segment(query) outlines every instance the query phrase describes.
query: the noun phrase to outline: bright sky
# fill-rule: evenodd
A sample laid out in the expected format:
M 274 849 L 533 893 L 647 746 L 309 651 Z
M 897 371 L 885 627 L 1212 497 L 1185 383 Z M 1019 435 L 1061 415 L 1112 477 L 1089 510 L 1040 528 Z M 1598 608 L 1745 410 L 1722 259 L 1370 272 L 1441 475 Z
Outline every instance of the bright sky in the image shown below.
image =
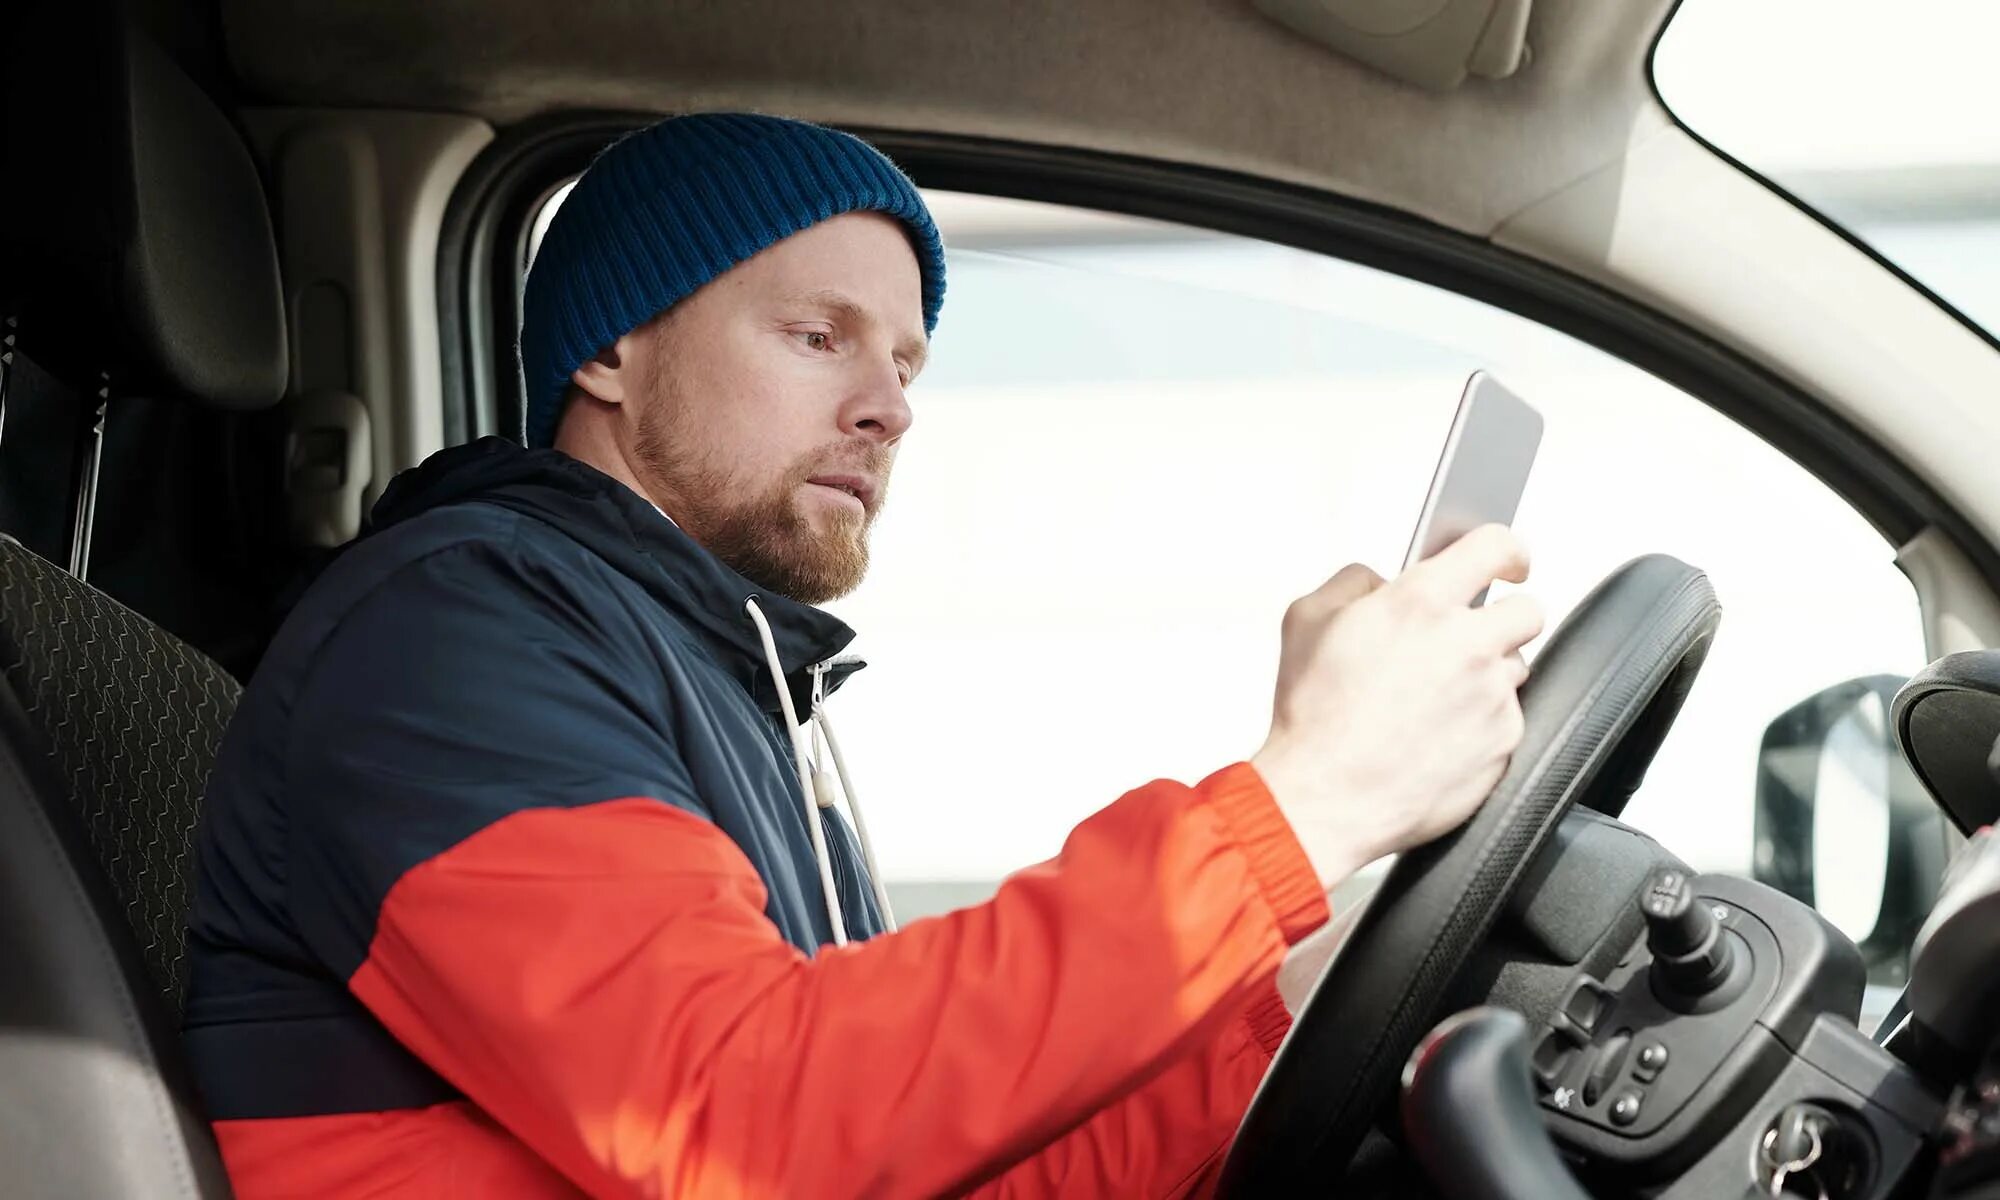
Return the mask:
M 918 421 L 903 451 L 868 582 L 834 608 L 856 626 L 871 666 L 833 701 L 889 879 L 987 881 L 1056 852 L 1070 827 L 1130 787 L 1160 775 L 1190 781 L 1255 749 L 1268 722 L 1278 620 L 1285 604 L 1351 558 L 1391 572 L 1399 561 L 1465 373 L 1484 364 L 1545 411 L 1549 432 L 1517 525 L 1537 549 L 1537 591 L 1558 617 L 1618 563 L 1643 552 L 1671 552 L 1710 571 L 1730 613 L 1704 681 L 1629 815 L 1700 868 L 1748 871 L 1753 853 L 1751 796 L 1758 742 L 1768 720 L 1819 689 L 1865 673 L 1913 671 L 1923 660 L 1914 598 L 1882 539 L 1816 480 L 1714 411 L 1635 369 L 1521 318 L 1391 275 L 1288 249 L 1206 236 L 1179 245 L 1059 246 L 1002 254 L 960 250 L 932 369 L 911 395 Z M 940 197 L 946 231 L 968 206 Z

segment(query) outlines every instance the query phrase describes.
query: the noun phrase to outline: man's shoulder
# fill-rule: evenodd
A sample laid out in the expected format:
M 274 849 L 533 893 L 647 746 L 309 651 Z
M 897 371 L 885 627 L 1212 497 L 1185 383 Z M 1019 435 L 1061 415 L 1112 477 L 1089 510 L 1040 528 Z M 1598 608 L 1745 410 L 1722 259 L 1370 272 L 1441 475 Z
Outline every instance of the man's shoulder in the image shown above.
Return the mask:
M 428 574 L 440 573 L 465 580 L 471 588 L 533 591 L 553 580 L 586 579 L 591 590 L 644 590 L 588 546 L 546 521 L 500 504 L 468 501 L 432 509 L 371 535 L 342 553 L 307 593 L 326 592 L 326 601 L 345 608 L 382 590 L 410 586 Z
M 499 505 L 473 502 L 438 507 L 373 534 L 347 549 L 306 589 L 271 648 L 270 658 L 304 667 L 341 630 L 364 626 L 377 633 L 402 629 L 419 638 L 445 620 L 464 633 L 487 617 L 514 628 L 531 621 L 562 627 L 574 624 L 577 637 L 603 632 L 603 615 L 614 609 L 648 613 L 648 625 L 672 624 L 665 614 L 645 602 L 644 590 L 580 543 L 542 521 Z
M 516 568 L 526 557 L 557 558 L 564 553 L 557 539 L 540 536 L 527 518 L 494 504 L 460 503 L 428 511 L 371 534 L 342 550 L 303 593 L 296 611 L 336 618 L 379 594 L 414 589 L 439 572 L 476 581 L 478 588 L 509 587 L 509 578 L 521 574 Z

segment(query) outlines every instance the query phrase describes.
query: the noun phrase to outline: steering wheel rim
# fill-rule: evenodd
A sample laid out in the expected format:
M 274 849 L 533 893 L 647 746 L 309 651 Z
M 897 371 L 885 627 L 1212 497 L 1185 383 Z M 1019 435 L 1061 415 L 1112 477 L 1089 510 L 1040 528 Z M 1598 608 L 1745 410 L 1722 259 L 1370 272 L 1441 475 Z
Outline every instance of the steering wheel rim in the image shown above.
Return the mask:
M 1707 655 L 1722 612 L 1705 574 L 1673 558 L 1656 554 L 1630 561 L 1599 584 L 1548 639 L 1520 696 L 1527 729 L 1520 747 L 1486 804 L 1460 829 L 1400 856 L 1309 996 L 1253 1099 L 1223 1167 L 1218 1196 L 1287 1196 L 1337 1180 L 1380 1111 L 1392 1100 L 1403 1063 L 1433 1022 L 1450 982 L 1490 929 L 1531 861 L 1563 816 L 1580 801 L 1615 817 L 1642 779 Z

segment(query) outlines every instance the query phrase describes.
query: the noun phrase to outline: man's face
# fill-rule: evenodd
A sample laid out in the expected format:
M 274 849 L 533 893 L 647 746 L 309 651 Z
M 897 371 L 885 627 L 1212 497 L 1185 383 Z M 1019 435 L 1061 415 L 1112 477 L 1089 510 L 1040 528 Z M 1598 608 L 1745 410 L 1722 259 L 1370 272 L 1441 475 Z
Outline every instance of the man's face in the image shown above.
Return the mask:
M 913 419 L 904 392 L 924 363 L 926 349 L 918 262 L 899 223 L 876 213 L 834 217 L 772 246 L 708 284 L 633 336 L 637 381 L 619 424 L 628 462 L 647 493 L 695 539 L 754 582 L 806 603 L 820 603 L 849 592 L 861 581 L 868 562 L 868 531 L 883 502 L 898 443 Z

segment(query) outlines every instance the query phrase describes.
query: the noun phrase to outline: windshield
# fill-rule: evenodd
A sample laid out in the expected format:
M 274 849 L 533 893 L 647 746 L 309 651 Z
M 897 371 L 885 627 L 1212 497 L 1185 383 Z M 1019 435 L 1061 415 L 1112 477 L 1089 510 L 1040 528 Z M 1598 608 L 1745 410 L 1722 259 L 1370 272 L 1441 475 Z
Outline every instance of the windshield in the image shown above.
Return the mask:
M 1990 59 L 2000 40 L 2000 5 L 1963 0 L 1910 0 L 1894 5 L 1829 4 L 1822 0 L 1685 0 L 1660 41 L 1655 61 L 1655 80 L 1666 105 L 1690 130 L 1832 219 L 1987 331 L 2000 331 L 2000 128 Z

